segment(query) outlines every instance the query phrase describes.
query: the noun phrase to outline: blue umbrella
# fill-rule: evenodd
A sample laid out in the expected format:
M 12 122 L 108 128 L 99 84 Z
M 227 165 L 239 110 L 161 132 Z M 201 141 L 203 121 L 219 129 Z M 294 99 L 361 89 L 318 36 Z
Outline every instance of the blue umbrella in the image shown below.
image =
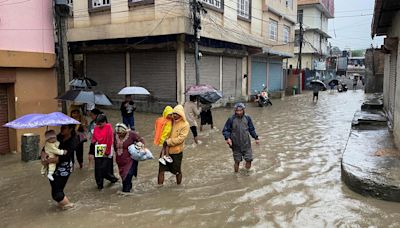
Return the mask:
M 38 128 L 48 126 L 58 126 L 72 124 L 80 124 L 80 122 L 62 113 L 58 112 L 52 112 L 54 113 L 46 114 L 28 114 L 21 117 L 4 125 L 6 127 L 17 129 L 21 129 Z

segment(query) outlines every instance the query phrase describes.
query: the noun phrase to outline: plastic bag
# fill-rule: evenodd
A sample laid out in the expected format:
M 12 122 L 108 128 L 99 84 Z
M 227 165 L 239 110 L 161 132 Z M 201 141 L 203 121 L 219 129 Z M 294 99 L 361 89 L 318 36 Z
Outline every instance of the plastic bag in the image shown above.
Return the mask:
M 152 155 L 151 151 L 146 148 L 142 149 L 136 148 L 138 147 L 133 144 L 128 147 L 128 150 L 131 156 L 131 158 L 137 161 L 142 161 L 154 159 L 153 155 Z

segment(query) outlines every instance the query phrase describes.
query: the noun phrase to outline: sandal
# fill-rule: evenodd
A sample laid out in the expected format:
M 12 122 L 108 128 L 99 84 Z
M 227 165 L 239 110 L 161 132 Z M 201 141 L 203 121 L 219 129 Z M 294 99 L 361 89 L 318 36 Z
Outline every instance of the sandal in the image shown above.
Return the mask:
M 166 165 L 166 162 L 164 158 L 159 158 L 159 162 L 163 165 Z
M 172 163 L 173 161 L 173 159 L 169 156 L 164 156 L 163 159 L 169 163 Z

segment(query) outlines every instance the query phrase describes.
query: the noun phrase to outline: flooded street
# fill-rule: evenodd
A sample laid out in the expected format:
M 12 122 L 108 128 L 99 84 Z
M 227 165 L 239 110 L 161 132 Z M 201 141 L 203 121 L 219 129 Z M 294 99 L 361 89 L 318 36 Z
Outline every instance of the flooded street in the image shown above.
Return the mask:
M 259 146 L 253 144 L 254 160 L 252 172 L 248 174 L 243 172 L 237 174 L 233 173 L 233 164 L 232 153 L 224 142 L 221 131 L 227 118 L 233 113 L 232 109 L 218 109 L 213 112 L 216 130 L 210 130 L 208 126 L 200 135 L 201 145 L 194 146 L 191 133 L 188 138 L 183 160 L 183 186 L 175 186 L 175 177 L 167 173 L 165 187 L 157 188 L 156 179 L 158 168 L 158 160 L 140 162 L 138 178 L 133 181 L 134 194 L 130 196 L 117 195 L 120 185 L 106 186 L 102 192 L 97 191 L 92 169 L 76 170 L 69 179 L 65 191 L 67 195 L 76 205 L 74 209 L 66 211 L 58 211 L 50 196 L 50 188 L 47 178 L 40 176 L 40 162 L 20 163 L 20 155 L 8 155 L 0 157 L 0 227 L 166 227 L 369 227 L 400 227 L 400 205 L 361 196 L 349 190 L 340 179 L 340 161 L 348 136 L 354 112 L 359 109 L 364 95 L 362 90 L 344 93 L 330 92 L 321 92 L 319 103 L 311 103 L 312 95 L 308 93 L 300 96 L 287 97 L 283 100 L 273 100 L 273 107 L 260 108 L 250 103 L 246 111 L 252 117 L 261 141 Z M 152 143 L 154 120 L 159 116 L 139 113 L 136 117 L 137 128 L 148 143 Z M 159 149 L 150 145 L 154 155 L 158 155 Z M 113 120 L 119 117 L 117 112 L 109 113 Z

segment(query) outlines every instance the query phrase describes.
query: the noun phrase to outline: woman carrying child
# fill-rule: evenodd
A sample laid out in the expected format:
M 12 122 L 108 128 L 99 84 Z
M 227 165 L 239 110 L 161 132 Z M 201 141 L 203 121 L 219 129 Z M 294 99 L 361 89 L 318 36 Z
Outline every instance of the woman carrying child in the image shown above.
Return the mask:
M 64 209 L 68 209 L 74 206 L 65 195 L 64 190 L 72 170 L 72 163 L 74 152 L 79 142 L 78 142 L 75 131 L 75 125 L 65 125 L 61 127 L 61 131 L 59 135 L 57 135 L 57 139 L 59 142 L 59 148 L 67 152 L 64 155 L 53 158 L 49 158 L 44 148 L 41 153 L 42 165 L 47 165 L 50 163 L 56 163 L 56 168 L 53 176 L 54 180 L 50 181 L 51 189 L 51 193 L 53 200 L 57 202 L 59 208 Z
M 121 123 L 117 123 L 115 128 L 114 143 L 114 147 L 116 154 L 116 161 L 119 169 L 119 173 L 121 177 L 122 181 L 122 192 L 127 193 L 131 192 L 132 186 L 132 180 L 133 176 L 137 177 L 138 161 L 132 159 L 127 148 L 131 145 L 140 142 L 144 144 L 144 140 L 134 131 L 128 128 L 125 124 Z

